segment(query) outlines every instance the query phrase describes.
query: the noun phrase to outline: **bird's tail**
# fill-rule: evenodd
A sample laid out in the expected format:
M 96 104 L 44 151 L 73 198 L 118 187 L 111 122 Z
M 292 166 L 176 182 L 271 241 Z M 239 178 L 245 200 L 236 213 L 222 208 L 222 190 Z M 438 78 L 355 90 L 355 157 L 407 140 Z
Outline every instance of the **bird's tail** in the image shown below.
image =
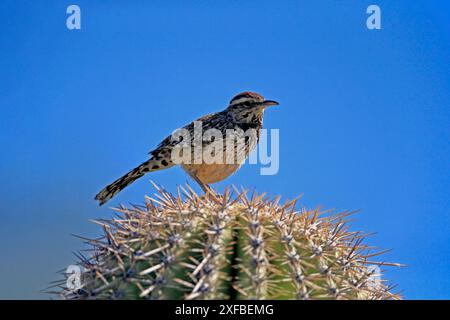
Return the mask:
M 103 189 L 95 196 L 95 199 L 99 201 L 99 205 L 102 205 L 111 199 L 118 193 L 126 187 L 131 184 L 135 181 L 149 172 L 156 171 L 161 168 L 154 164 L 155 159 L 150 159 L 132 170 Z

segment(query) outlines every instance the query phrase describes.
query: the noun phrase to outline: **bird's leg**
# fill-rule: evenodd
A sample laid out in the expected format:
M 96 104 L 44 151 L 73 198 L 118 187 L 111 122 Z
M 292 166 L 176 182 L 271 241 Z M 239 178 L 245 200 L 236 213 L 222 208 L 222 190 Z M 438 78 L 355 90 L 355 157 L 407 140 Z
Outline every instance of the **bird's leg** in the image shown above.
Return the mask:
M 205 193 L 209 193 L 207 192 L 211 193 L 213 192 L 212 188 L 207 184 L 200 184 L 200 186 Z
M 205 193 L 212 193 L 213 190 L 212 189 L 210 186 L 204 183 L 196 176 L 194 172 L 186 170 L 190 177 L 196 181 Z
M 211 193 L 212 191 L 211 187 L 207 184 L 203 183 L 199 178 L 198 180 L 198 177 L 194 175 L 192 175 L 192 177 L 200 186 L 205 193 Z

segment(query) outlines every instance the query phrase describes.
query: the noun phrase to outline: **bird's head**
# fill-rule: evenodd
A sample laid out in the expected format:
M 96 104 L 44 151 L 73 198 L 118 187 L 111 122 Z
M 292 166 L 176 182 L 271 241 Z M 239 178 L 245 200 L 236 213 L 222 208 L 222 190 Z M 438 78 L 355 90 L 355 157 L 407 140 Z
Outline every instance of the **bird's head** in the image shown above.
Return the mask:
M 227 109 L 228 112 L 231 112 L 238 116 L 238 118 L 247 118 L 253 114 L 262 114 L 266 108 L 270 106 L 274 106 L 280 104 L 276 101 L 272 100 L 265 100 L 264 97 L 257 93 L 251 92 L 244 92 L 239 94 L 232 98 Z
M 255 108 L 265 109 L 266 107 L 271 106 L 278 105 L 279 103 L 275 101 L 271 100 L 265 100 L 264 97 L 257 93 L 251 92 L 243 92 L 233 97 L 229 104 L 228 109 L 244 108 L 248 109 Z

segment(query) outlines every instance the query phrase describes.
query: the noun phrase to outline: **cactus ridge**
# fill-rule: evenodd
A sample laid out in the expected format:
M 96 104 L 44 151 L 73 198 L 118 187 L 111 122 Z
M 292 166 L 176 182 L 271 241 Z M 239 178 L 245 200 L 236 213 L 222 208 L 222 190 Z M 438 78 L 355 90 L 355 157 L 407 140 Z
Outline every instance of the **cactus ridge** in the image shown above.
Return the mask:
M 399 295 L 392 292 L 393 287 L 382 280 L 374 282 L 373 266 L 398 266 L 398 264 L 372 261 L 372 258 L 385 252 L 373 252 L 372 248 L 363 244 L 366 234 L 349 231 L 348 218 L 352 213 L 347 211 L 335 214 L 318 210 L 296 209 L 297 199 L 280 204 L 280 197 L 273 199 L 263 194 L 227 189 L 222 196 L 213 192 L 200 196 L 188 185 L 179 188 L 177 195 L 173 195 L 162 188 L 155 185 L 158 192 L 153 198 L 146 197 L 145 205 L 115 208 L 116 214 L 113 219 L 93 221 L 103 229 L 103 236 L 97 239 L 83 239 L 89 246 L 89 257 L 78 254 L 79 264 L 83 269 L 81 282 L 82 287 L 74 291 L 64 287 L 66 278 L 58 284 L 58 294 L 65 299 L 281 299 L 400 299 Z

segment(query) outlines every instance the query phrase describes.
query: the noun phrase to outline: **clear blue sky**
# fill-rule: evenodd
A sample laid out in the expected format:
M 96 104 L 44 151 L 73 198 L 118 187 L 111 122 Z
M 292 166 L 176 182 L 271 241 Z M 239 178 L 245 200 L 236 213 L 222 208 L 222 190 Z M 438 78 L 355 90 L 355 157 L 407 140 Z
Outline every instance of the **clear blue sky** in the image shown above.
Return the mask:
M 280 129 L 280 172 L 273 176 L 260 176 L 258 166 L 244 166 L 234 177 L 216 186 L 222 188 L 231 183 L 290 198 L 302 193 L 304 206 L 342 209 L 361 209 L 352 228 L 378 233 L 368 241 L 382 248 L 391 248 L 385 259 L 406 264 L 407 268 L 391 270 L 386 274 L 408 298 L 450 298 L 449 138 L 450 110 L 450 3 L 446 1 L 261 1 L 155 1 L 33 1 L 1 0 L 0 5 L 0 183 L 2 257 L 0 261 L 0 298 L 49 298 L 38 291 L 57 278 L 56 272 L 76 260 L 71 253 L 83 247 L 70 233 L 96 237 L 101 231 L 87 220 L 113 215 L 109 208 L 98 208 L 92 197 L 100 188 L 145 159 L 147 152 L 172 130 L 206 113 L 222 109 L 234 94 L 250 89 L 282 103 L 266 114 L 265 127 Z M 142 202 L 144 193 L 154 193 L 148 179 L 142 179 L 110 203 Z M 189 180 L 179 168 L 147 176 L 172 190 Z M 366 7 L 374 2 L 382 8 L 382 31 L 369 31 L 366 27 Z M 66 27 L 66 7 L 74 2 L 82 10 L 82 31 L 69 31 Z

